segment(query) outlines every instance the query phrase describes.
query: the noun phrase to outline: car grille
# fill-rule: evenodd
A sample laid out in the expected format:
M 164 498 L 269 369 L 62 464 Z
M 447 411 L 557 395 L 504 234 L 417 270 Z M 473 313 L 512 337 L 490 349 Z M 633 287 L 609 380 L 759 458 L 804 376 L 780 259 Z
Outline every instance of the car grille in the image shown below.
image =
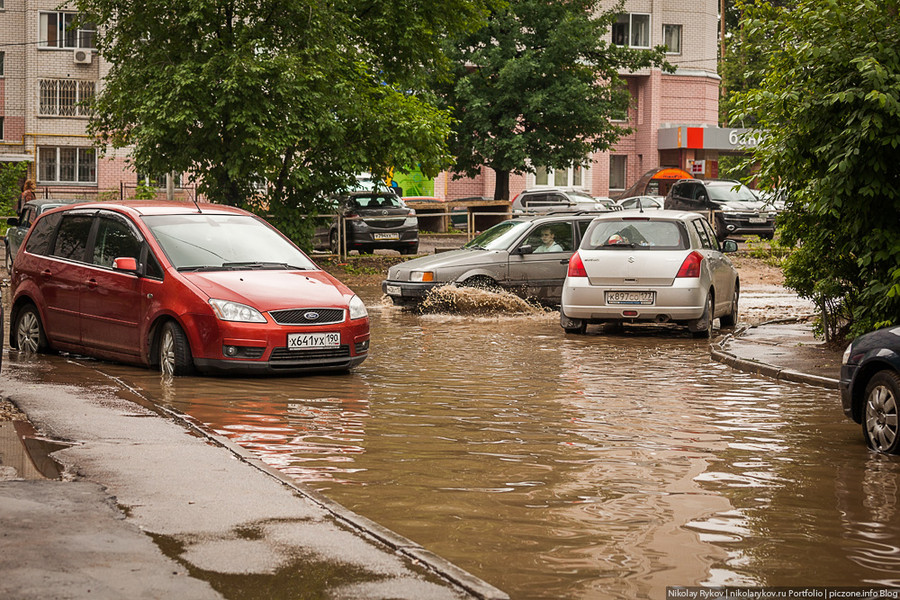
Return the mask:
M 269 359 L 271 363 L 293 363 L 325 359 L 350 358 L 350 349 L 348 345 L 343 345 L 336 348 L 317 348 L 298 350 L 290 350 L 286 347 L 274 348 Z
M 364 220 L 370 228 L 382 230 L 399 228 L 403 226 L 405 221 L 405 216 L 404 218 L 394 219 L 388 219 L 380 218 L 378 219 Z
M 318 325 L 331 324 L 343 322 L 344 318 L 344 310 L 331 308 L 304 308 L 300 309 L 292 309 L 273 311 L 269 313 L 278 325 Z

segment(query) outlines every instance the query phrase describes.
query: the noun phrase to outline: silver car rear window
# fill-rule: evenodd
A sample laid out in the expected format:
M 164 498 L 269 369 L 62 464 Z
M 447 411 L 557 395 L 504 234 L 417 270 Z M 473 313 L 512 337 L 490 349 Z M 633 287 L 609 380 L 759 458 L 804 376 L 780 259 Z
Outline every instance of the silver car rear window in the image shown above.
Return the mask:
M 638 248 L 656 250 L 676 250 L 687 249 L 689 245 L 688 237 L 682 225 L 676 221 L 624 220 L 606 220 L 595 222 L 582 243 L 581 248 L 593 250 L 600 249 Z

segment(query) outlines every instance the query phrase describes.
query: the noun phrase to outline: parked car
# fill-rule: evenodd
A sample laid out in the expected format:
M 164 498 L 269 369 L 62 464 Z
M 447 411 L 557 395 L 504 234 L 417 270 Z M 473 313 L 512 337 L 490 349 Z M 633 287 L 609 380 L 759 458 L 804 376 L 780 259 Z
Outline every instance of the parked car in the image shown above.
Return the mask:
M 573 188 L 540 188 L 538 189 L 526 190 L 517 195 L 511 203 L 512 213 L 542 213 L 572 211 L 606 211 L 613 210 L 607 205 L 591 196 L 588 192 Z
M 7 272 L 11 271 L 15 256 L 29 228 L 39 215 L 46 211 L 65 205 L 74 203 L 79 201 L 72 199 L 37 199 L 28 202 L 24 205 L 21 214 L 17 217 L 7 218 L 8 230 L 4 238 L 5 248 L 5 264 Z
M 368 356 L 369 321 L 364 303 L 348 288 L 315 265 L 301 250 L 263 220 L 241 209 L 217 205 L 176 202 L 136 201 L 72 205 L 45 213 L 34 222 L 17 257 L 11 280 L 10 345 L 24 352 L 64 350 L 116 361 L 160 368 L 165 374 L 182 375 L 193 371 L 258 374 L 281 374 L 354 368 Z
M 685 325 L 697 336 L 711 336 L 714 318 L 719 318 L 722 326 L 734 326 L 737 320 L 740 287 L 737 271 L 724 253 L 738 250 L 736 242 L 727 239 L 721 247 L 709 223 L 698 213 L 659 210 L 645 213 L 627 211 L 597 217 L 587 231 L 578 250 L 569 261 L 560 310 L 562 327 L 569 333 L 583 333 L 589 323 L 653 321 L 659 323 L 672 322 Z
M 656 196 L 632 196 L 634 197 L 623 198 L 615 202 L 623 209 L 626 210 L 630 209 L 649 210 L 663 209 L 664 198 Z
M 418 223 L 415 211 L 406 206 L 400 197 L 392 192 L 358 191 L 335 196 L 332 200 L 335 214 L 339 215 L 330 225 L 317 228 L 315 232 L 314 247 L 318 249 L 327 248 L 337 254 L 341 249 L 341 244 L 345 244 L 346 252 L 356 250 L 361 253 L 370 253 L 377 249 L 392 249 L 404 254 L 414 254 L 419 250 Z
M 770 239 L 774 236 L 776 211 L 766 207 L 753 193 L 749 188 L 737 181 L 729 180 L 712 180 L 686 179 L 674 183 L 665 198 L 664 205 L 665 209 L 694 211 L 714 215 L 711 219 L 714 224 L 717 236 L 720 241 L 731 235 L 750 234 Z
M 596 213 L 519 217 L 501 222 L 480 234 L 460 249 L 414 259 L 391 267 L 382 285 L 383 292 L 397 305 L 412 305 L 424 298 L 432 288 L 450 284 L 505 289 L 525 298 L 535 298 L 547 304 L 558 304 L 568 261 Z
M 595 201 L 600 204 L 604 207 L 609 210 L 622 210 L 622 208 L 611 198 L 603 196 L 596 196 L 598 197 L 593 197 Z
M 900 454 L 900 326 L 894 326 L 865 334 L 854 339 L 844 352 L 840 376 L 840 390 L 843 410 L 846 416 L 861 424 L 864 438 L 869 447 L 883 453 Z

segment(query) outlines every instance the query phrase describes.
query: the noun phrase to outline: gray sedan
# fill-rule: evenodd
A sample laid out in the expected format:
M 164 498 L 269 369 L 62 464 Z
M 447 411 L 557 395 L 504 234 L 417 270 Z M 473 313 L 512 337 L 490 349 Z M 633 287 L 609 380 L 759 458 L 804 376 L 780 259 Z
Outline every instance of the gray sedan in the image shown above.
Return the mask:
M 398 305 L 413 305 L 425 297 L 432 288 L 450 284 L 505 289 L 524 298 L 534 298 L 544 303 L 554 305 L 559 303 L 569 259 L 596 213 L 574 214 L 515 218 L 498 224 L 479 235 L 460 249 L 415 259 L 391 267 L 381 289 Z

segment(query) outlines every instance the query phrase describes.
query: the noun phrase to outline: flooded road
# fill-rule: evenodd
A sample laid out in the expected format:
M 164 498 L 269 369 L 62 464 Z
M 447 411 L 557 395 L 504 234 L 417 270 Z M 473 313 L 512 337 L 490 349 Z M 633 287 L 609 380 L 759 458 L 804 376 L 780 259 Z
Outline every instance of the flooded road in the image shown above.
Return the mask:
M 79 359 L 75 365 L 58 356 L 29 359 L 41 377 L 73 377 L 85 365 L 127 384 L 155 402 L 168 405 L 258 454 L 268 463 L 357 512 L 413 540 L 509 593 L 513 599 L 604 598 L 664 598 L 666 585 L 831 586 L 900 585 L 900 459 L 868 453 L 858 427 L 844 418 L 836 392 L 744 374 L 710 360 L 707 344 L 676 329 L 639 327 L 616 331 L 590 330 L 586 336 L 564 336 L 556 312 L 488 315 L 411 314 L 381 303 L 379 289 L 357 289 L 368 305 L 372 322 L 372 356 L 348 375 L 252 379 L 180 378 L 167 383 L 151 371 Z M 4 361 L 20 371 L 27 366 L 11 352 Z

